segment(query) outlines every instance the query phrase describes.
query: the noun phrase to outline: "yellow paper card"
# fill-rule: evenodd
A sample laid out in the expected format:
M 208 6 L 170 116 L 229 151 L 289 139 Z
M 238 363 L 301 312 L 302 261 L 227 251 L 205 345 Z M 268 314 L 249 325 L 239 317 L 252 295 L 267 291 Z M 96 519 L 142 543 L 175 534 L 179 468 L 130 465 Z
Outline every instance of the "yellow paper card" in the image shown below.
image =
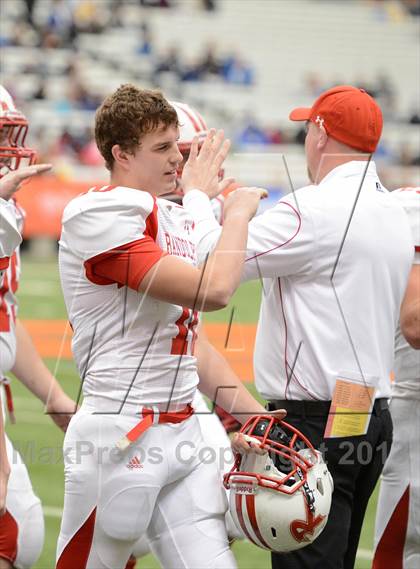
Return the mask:
M 342 437 L 348 437 L 366 434 L 368 427 L 375 397 L 375 387 L 370 386 L 354 381 L 341 379 L 337 379 L 324 436 L 325 438 Z

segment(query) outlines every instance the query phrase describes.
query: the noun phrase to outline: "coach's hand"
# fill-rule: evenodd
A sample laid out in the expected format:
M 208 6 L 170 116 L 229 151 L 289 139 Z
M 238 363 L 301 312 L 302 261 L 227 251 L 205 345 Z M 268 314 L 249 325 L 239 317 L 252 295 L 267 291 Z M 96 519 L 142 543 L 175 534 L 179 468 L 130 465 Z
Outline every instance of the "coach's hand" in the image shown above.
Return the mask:
M 13 194 L 19 190 L 23 182 L 35 176 L 51 170 L 52 166 L 51 164 L 38 164 L 20 168 L 15 171 L 11 171 L 4 175 L 0 180 L 0 197 L 7 201 L 11 198 Z
M 189 157 L 183 168 L 182 177 L 182 187 L 185 194 L 194 189 L 198 189 L 207 194 L 210 199 L 215 197 L 226 189 L 234 180 L 234 178 L 226 178 L 220 181 L 219 178 L 219 172 L 228 154 L 231 144 L 229 139 L 225 139 L 223 130 L 216 131 L 215 129 L 211 129 L 207 135 L 199 152 L 198 149 L 198 137 L 194 138 L 192 143 Z
M 247 216 L 249 220 L 254 216 L 258 208 L 261 199 L 268 197 L 268 193 L 266 189 L 255 187 L 241 187 L 229 193 L 225 200 L 223 213 L 224 221 L 230 220 L 236 216 L 241 216 L 239 217 Z
M 77 406 L 75 402 L 63 392 L 61 392 L 49 400 L 46 406 L 46 412 L 60 429 L 64 432 L 66 432 L 69 422 L 77 410 Z

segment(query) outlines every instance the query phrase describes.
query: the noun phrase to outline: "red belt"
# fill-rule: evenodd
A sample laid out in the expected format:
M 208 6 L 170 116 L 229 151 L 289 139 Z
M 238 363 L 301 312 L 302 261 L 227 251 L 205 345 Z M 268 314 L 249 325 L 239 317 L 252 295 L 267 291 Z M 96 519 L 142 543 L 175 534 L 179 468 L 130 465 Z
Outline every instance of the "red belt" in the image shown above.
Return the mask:
M 14 413 L 14 407 L 12 393 L 10 384 L 10 380 L 4 376 L 3 379 L 0 375 L 0 385 L 3 384 L 4 386 L 6 398 L 6 406 L 8 411 L 9 419 L 11 423 L 15 423 L 16 421 Z
M 190 417 L 194 412 L 193 408 L 189 403 L 185 408 L 177 412 L 160 412 L 157 407 L 149 408 L 145 406 L 142 410 L 143 419 L 132 428 L 116 445 L 120 450 L 124 450 L 129 447 L 129 445 L 136 441 L 138 438 L 154 424 L 175 423 L 179 423 Z

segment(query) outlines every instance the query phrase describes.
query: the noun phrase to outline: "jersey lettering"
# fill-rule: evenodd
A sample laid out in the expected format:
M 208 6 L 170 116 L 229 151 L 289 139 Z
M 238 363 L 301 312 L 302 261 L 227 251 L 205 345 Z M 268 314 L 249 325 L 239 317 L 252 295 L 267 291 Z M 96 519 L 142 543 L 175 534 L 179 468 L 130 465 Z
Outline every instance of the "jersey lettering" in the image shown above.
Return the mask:
M 191 340 L 191 351 L 190 355 L 194 354 L 195 343 L 197 335 L 195 329 L 198 323 L 198 311 L 193 311 L 185 307 L 183 307 L 182 313 L 179 319 L 175 323 L 178 328 L 178 335 L 172 340 L 171 355 L 187 355 L 188 351 L 188 335 L 190 331 L 192 335 Z M 188 323 L 185 322 L 189 319 Z

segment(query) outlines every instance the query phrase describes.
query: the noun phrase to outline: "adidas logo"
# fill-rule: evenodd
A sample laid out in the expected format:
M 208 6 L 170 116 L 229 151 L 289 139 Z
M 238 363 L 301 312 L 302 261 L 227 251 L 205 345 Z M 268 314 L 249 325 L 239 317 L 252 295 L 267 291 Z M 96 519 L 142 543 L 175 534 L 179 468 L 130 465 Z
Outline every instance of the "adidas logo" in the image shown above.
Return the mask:
M 133 456 L 135 457 L 131 458 L 127 465 L 126 465 L 128 469 L 142 469 L 143 467 L 138 457 L 137 456 Z

